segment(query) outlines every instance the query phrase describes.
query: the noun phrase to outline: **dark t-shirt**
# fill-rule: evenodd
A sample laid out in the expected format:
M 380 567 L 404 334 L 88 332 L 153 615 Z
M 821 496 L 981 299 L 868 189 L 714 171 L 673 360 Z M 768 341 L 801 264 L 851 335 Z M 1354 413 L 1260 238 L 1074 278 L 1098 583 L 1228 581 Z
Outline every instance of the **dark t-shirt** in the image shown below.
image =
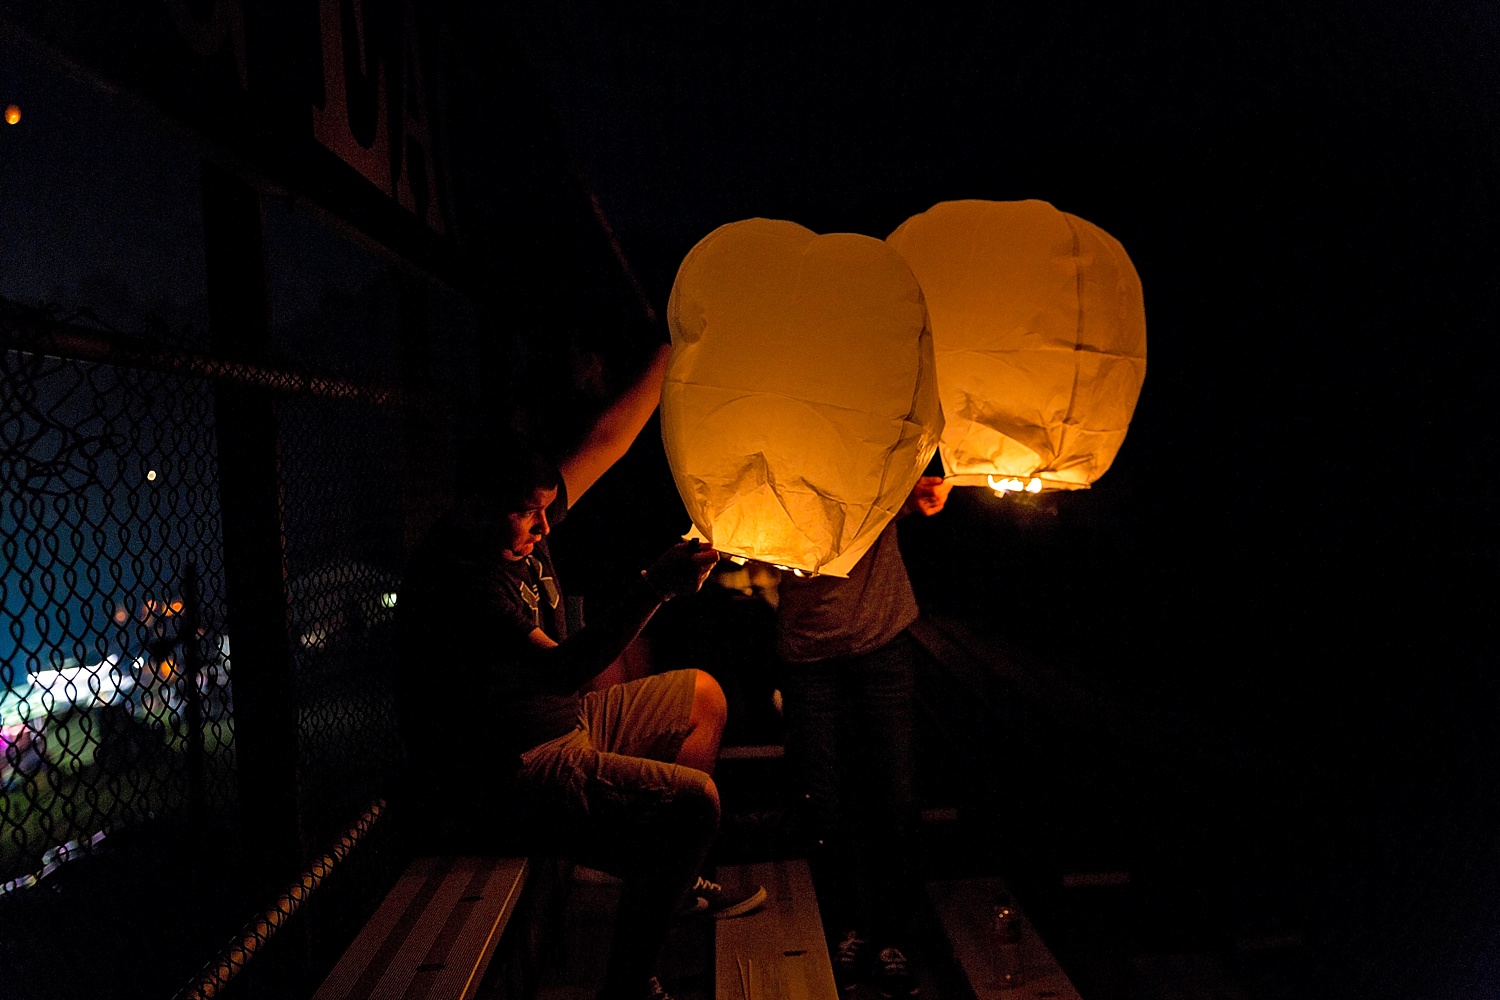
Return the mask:
M 403 660 L 422 680 L 402 707 L 403 726 L 413 757 L 462 768 L 497 766 L 513 770 L 516 756 L 525 750 L 570 731 L 576 725 L 579 705 L 578 678 L 551 676 L 528 634 L 538 627 L 560 644 L 567 638 L 565 605 L 545 538 L 538 542 L 529 558 L 518 563 L 504 559 L 497 546 L 463 527 L 451 513 L 440 520 L 414 551 L 397 600 Z M 559 485 L 557 497 L 546 513 L 552 525 L 561 522 L 568 508 L 565 490 Z
M 894 520 L 887 525 L 871 549 L 859 561 L 845 579 L 826 576 L 799 578 L 785 572 L 780 580 L 776 638 L 778 657 L 789 662 L 806 662 L 867 653 L 888 644 L 918 618 L 918 607 L 899 548 L 897 525 Z

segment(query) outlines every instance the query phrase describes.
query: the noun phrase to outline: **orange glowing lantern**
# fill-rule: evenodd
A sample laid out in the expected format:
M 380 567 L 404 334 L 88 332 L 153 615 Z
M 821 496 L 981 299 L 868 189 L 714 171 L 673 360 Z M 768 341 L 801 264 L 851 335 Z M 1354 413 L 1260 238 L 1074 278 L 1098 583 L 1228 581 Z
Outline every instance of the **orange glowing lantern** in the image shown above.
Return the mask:
M 959 485 L 990 485 L 999 492 L 1087 488 L 1109 469 L 1126 434 L 1144 379 L 1146 346 L 1144 308 L 1139 277 L 1121 245 L 1106 232 L 1043 201 L 994 202 L 973 200 L 941 203 L 903 223 L 887 240 L 905 257 L 922 286 L 932 324 L 942 405 L 947 419 L 940 447 L 948 478 Z
M 6 123 L 10 125 L 15 125 L 19 123 L 21 119 L 21 110 L 18 105 L 11 104 L 6 107 L 4 114 Z
M 788 221 L 753 219 L 722 226 L 700 241 L 681 263 L 667 309 L 673 345 L 660 412 L 666 452 L 678 488 L 697 532 L 725 555 L 758 560 L 801 572 L 845 576 L 901 506 L 936 448 L 942 425 L 930 332 L 920 289 L 905 261 L 884 242 L 853 234 L 819 235 Z

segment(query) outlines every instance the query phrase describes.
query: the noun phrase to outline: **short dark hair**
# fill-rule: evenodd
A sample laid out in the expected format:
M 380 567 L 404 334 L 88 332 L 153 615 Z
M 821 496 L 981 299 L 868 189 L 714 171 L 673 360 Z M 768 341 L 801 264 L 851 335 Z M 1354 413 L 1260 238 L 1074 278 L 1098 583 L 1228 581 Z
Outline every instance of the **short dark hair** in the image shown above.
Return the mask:
M 562 480 L 557 464 L 535 441 L 523 436 L 480 434 L 472 438 L 457 462 L 456 488 L 460 498 L 483 500 L 501 510 L 512 512 L 524 509 L 536 491 L 560 488 Z

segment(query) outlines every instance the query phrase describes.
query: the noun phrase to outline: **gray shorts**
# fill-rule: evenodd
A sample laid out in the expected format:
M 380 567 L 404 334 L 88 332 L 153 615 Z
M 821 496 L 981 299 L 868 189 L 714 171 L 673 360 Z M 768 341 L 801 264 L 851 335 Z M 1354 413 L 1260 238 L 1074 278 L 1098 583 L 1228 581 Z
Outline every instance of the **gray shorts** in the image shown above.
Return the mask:
M 577 729 L 522 753 L 518 790 L 552 819 L 577 827 L 620 827 L 648 821 L 679 798 L 711 799 L 713 812 L 717 817 L 717 792 L 708 774 L 673 762 L 689 733 L 697 670 L 680 670 L 654 675 L 586 694 L 582 700 Z

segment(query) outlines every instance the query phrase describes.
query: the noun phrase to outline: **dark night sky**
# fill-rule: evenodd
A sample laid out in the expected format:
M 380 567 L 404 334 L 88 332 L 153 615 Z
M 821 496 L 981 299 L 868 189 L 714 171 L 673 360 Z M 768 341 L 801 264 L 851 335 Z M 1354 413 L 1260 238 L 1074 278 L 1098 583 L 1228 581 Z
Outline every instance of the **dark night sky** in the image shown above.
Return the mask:
M 1113 185 L 1111 154 L 1123 145 L 1239 128 L 1260 118 L 1298 115 L 1328 119 L 1448 114 L 1457 126 L 1492 120 L 1496 107 L 1493 70 L 1497 25 L 1476 6 L 1447 5 L 1441 13 L 1383 11 L 1370 5 L 1242 5 L 1219 9 L 1148 9 L 1102 15 L 1082 4 L 990 5 L 985 13 L 932 11 L 900 16 L 822 5 L 774 4 L 736 13 L 671 10 L 595 12 L 590 5 L 536 5 L 516 12 L 515 44 L 547 84 L 569 135 L 620 231 L 640 238 L 695 239 L 716 223 L 757 213 L 796 210 L 827 226 L 891 226 L 932 201 L 964 196 L 1074 195 Z M 1086 185 L 1038 185 L 1025 174 L 1027 165 L 1054 156 L 1059 145 L 1078 155 Z M 1142 185 L 1142 201 L 1171 195 Z M 1327 162 L 1323 170 L 1337 172 L 1350 166 Z

